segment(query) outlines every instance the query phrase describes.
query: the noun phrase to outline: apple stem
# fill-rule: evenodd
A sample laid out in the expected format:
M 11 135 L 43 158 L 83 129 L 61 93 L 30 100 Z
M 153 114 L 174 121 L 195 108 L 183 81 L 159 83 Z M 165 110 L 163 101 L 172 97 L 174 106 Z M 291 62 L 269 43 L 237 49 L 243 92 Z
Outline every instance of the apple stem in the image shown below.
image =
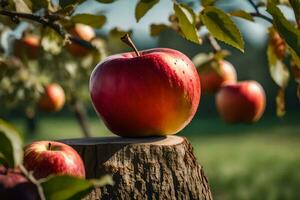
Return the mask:
M 48 150 L 51 150 L 51 143 L 48 143 Z
M 131 39 L 128 33 L 125 34 L 125 35 L 121 37 L 121 40 L 129 46 L 134 50 L 137 56 L 140 56 L 140 54 L 138 50 Z

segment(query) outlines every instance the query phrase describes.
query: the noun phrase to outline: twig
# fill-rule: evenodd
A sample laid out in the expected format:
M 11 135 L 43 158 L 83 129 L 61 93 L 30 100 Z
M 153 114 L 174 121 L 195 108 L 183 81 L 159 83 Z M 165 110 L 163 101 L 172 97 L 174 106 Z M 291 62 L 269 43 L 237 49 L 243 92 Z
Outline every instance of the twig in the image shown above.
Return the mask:
M 271 23 L 273 23 L 273 20 L 270 18 L 260 13 L 261 12 L 257 13 L 258 12 L 254 13 L 253 12 L 248 14 L 250 14 L 250 15 L 254 17 L 258 17 L 263 19 Z
M 38 193 L 41 199 L 42 200 L 46 200 L 43 189 L 39 181 L 35 179 L 31 173 L 27 171 L 27 169 L 22 165 L 19 166 L 19 167 L 24 176 L 32 183 L 37 187 Z
M 212 35 L 208 34 L 207 37 L 208 41 L 214 52 L 215 53 L 221 51 L 221 47 L 220 46 L 216 40 Z
M 258 12 L 259 14 L 259 10 L 257 6 L 254 2 L 253 0 L 248 0 L 248 1 L 255 10 L 257 14 Z
M 96 50 L 96 47 L 94 46 L 90 43 L 86 41 L 76 37 L 72 36 L 65 32 L 62 26 L 58 23 L 50 19 L 50 20 L 42 16 L 34 14 L 27 13 L 23 13 L 12 11 L 4 10 L 0 10 L 0 15 L 8 16 L 9 17 L 13 19 L 17 18 L 21 18 L 26 19 L 37 22 L 45 26 L 49 27 L 59 34 L 60 36 L 64 38 L 66 37 L 72 42 L 76 43 L 89 49 Z
M 265 15 L 264 15 L 260 12 L 258 7 L 254 2 L 253 0 L 248 0 L 248 1 L 253 8 L 254 8 L 255 12 L 248 13 L 250 14 L 250 15 L 254 17 L 258 17 L 263 19 L 271 23 L 273 23 L 273 20 Z

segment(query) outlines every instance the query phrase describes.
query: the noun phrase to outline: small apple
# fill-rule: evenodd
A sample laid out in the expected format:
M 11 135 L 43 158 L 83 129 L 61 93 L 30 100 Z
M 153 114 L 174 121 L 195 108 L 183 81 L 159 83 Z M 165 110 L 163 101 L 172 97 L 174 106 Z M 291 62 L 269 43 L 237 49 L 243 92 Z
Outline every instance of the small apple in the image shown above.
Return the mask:
M 181 52 L 172 49 L 164 48 L 157 48 L 138 52 L 127 34 L 122 40 L 131 45 L 135 49 L 135 53 L 131 52 L 111 56 L 96 66 L 91 76 L 90 83 L 90 91 L 91 97 L 94 107 L 108 128 L 114 133 L 121 136 L 131 137 L 162 136 L 174 134 L 183 129 L 192 119 L 197 109 L 200 98 L 200 83 L 197 71 L 191 60 Z
M 25 147 L 24 160 L 24 165 L 28 171 L 32 171 L 35 178 L 39 179 L 44 178 L 52 174 L 67 175 L 80 177 L 85 178 L 85 170 L 83 162 L 81 158 L 75 150 L 71 147 L 65 144 L 59 142 L 49 141 L 36 141 Z
M 21 58 L 25 55 L 27 58 L 32 59 L 37 59 L 39 55 L 41 49 L 40 42 L 40 37 L 37 35 L 30 34 L 26 35 L 19 40 L 17 40 L 15 44 L 14 51 L 15 55 Z
M 89 42 L 95 37 L 95 32 L 93 28 L 87 25 L 81 24 L 75 24 L 74 27 L 71 28 L 69 33 L 73 36 L 86 41 Z M 89 49 L 86 48 L 81 45 L 74 43 L 72 43 L 68 45 L 67 48 L 70 54 L 74 55 L 72 56 L 77 56 L 81 57 L 86 55 L 89 53 Z
M 245 81 L 241 82 L 228 84 L 223 85 L 216 95 L 216 103 L 218 111 L 222 119 L 227 122 L 232 123 L 244 122 L 247 123 L 255 122 L 259 120 L 263 114 L 265 109 L 266 101 L 265 97 L 265 93 L 262 87 L 258 82 L 254 81 Z
M 219 64 L 219 70 L 215 69 L 210 66 L 206 66 L 199 68 L 198 69 L 199 74 L 201 83 L 201 91 L 204 93 L 216 93 L 220 88 L 222 84 L 229 83 L 235 83 L 237 80 L 237 74 L 235 69 L 232 64 L 225 60 L 221 60 L 216 64 Z
M 48 112 L 52 112 L 61 110 L 65 103 L 65 94 L 63 89 L 60 85 L 56 83 L 53 83 L 48 85 L 44 88 L 44 92 L 45 92 L 39 100 L 38 105 L 40 109 Z
M 26 200 L 40 200 L 36 186 L 25 178 L 19 170 L 13 169 L 7 169 L 4 167 L 0 165 L 0 199 L 3 200 L 21 200 L 19 199 Z

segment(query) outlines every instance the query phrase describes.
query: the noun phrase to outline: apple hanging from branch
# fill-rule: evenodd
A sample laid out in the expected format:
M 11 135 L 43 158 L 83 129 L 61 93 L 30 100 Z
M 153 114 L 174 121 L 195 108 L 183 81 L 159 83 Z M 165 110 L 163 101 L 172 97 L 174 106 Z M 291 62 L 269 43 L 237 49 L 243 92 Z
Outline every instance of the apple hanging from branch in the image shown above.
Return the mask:
M 38 102 L 38 107 L 42 110 L 48 112 L 56 112 L 60 110 L 61 110 L 65 103 L 65 93 L 63 89 L 59 84 L 55 83 L 52 83 L 44 87 L 44 93 Z
M 265 93 L 262 87 L 258 82 L 254 81 L 245 81 L 241 82 L 228 84 L 223 85 L 216 95 L 216 103 L 217 109 L 222 119 L 227 122 L 232 123 L 252 123 L 258 121 L 264 113 L 266 102 Z
M 75 24 L 70 30 L 70 34 L 73 36 L 85 41 L 90 42 L 95 36 L 95 32 L 93 28 L 87 25 L 83 24 Z M 66 46 L 70 54 L 74 55 L 72 56 L 77 56 L 82 57 L 88 54 L 90 50 L 76 43 L 72 43 Z
M 198 70 L 201 82 L 201 89 L 202 93 L 208 93 L 215 94 L 220 88 L 222 84 L 229 83 L 235 83 L 237 80 L 237 74 L 235 69 L 232 64 L 225 60 L 221 60 L 219 61 L 213 61 L 208 63 L 209 66 L 206 66 L 198 68 Z M 218 69 L 212 68 L 214 67 L 209 65 L 214 65 L 212 64 L 216 64 L 218 65 Z
M 22 58 L 25 56 L 30 59 L 37 59 L 41 50 L 40 40 L 40 36 L 31 34 L 27 34 L 19 40 L 16 40 L 15 43 L 14 49 L 14 53 L 17 57 Z
M 186 126 L 192 119 L 197 109 L 199 103 L 201 91 L 199 77 L 196 68 L 190 59 L 182 53 L 172 49 L 160 48 L 138 51 L 127 34 L 121 39 L 126 43 L 130 45 L 135 51 L 111 56 L 106 59 L 97 65 L 91 76 L 90 83 L 90 93 L 93 104 L 97 112 L 103 120 L 107 127 L 115 134 L 128 137 L 161 136 L 175 134 Z

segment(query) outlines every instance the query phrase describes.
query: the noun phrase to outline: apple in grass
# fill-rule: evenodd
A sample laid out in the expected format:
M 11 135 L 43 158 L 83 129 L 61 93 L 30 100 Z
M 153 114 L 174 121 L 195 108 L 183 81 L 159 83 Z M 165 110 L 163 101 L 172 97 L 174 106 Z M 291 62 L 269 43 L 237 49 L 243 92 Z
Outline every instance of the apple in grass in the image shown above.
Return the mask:
M 216 103 L 217 109 L 222 119 L 227 122 L 232 123 L 238 123 L 242 122 L 247 123 L 252 123 L 258 121 L 264 113 L 266 102 L 265 93 L 262 87 L 258 82 L 254 81 L 242 81 L 242 82 L 226 84 L 221 87 L 216 96 Z
M 49 112 L 56 112 L 60 110 L 61 110 L 65 103 L 65 94 L 63 89 L 59 84 L 55 83 L 52 83 L 44 87 L 44 93 L 39 100 L 38 103 L 39 108 L 44 111 Z
M 0 199 L 3 200 L 38 200 L 40 199 L 38 193 L 36 186 L 32 183 L 25 177 L 23 175 L 20 171 L 21 170 L 13 169 L 8 169 L 1 165 L 0 166 Z
M 71 28 L 69 32 L 71 35 L 82 40 L 89 42 L 95 37 L 95 32 L 93 28 L 87 25 L 81 24 L 75 24 L 74 27 Z M 70 54 L 74 55 L 72 56 L 77 56 L 81 57 L 86 55 L 89 53 L 89 49 L 86 48 L 81 45 L 74 43 L 72 43 L 66 46 Z
M 108 128 L 114 133 L 121 136 L 129 137 L 162 136 L 175 134 L 184 128 L 192 119 L 197 109 L 200 98 L 200 83 L 197 71 L 191 60 L 181 52 L 172 49 L 162 48 L 158 48 L 142 51 L 138 51 L 130 39 L 128 34 L 121 39 L 131 46 L 136 51 L 111 56 L 96 66 L 91 76 L 90 83 L 90 91 L 91 97 L 94 107 Z
M 204 66 L 198 69 L 199 74 L 201 82 L 201 91 L 204 93 L 211 93 L 213 94 L 217 92 L 220 88 L 222 84 L 229 83 L 235 83 L 237 80 L 237 74 L 235 69 L 231 63 L 225 60 L 220 60 L 215 64 L 219 64 L 218 69 L 215 69 L 211 66 Z M 211 62 L 207 65 L 211 65 L 214 63 L 212 62 Z
M 67 175 L 79 177 L 84 178 L 85 176 L 85 170 L 83 162 L 81 158 L 75 150 L 71 147 L 65 144 L 59 142 L 49 141 L 36 141 L 25 147 L 24 158 L 24 165 L 28 171 L 32 171 L 35 178 L 39 179 L 44 178 L 52 174 Z

